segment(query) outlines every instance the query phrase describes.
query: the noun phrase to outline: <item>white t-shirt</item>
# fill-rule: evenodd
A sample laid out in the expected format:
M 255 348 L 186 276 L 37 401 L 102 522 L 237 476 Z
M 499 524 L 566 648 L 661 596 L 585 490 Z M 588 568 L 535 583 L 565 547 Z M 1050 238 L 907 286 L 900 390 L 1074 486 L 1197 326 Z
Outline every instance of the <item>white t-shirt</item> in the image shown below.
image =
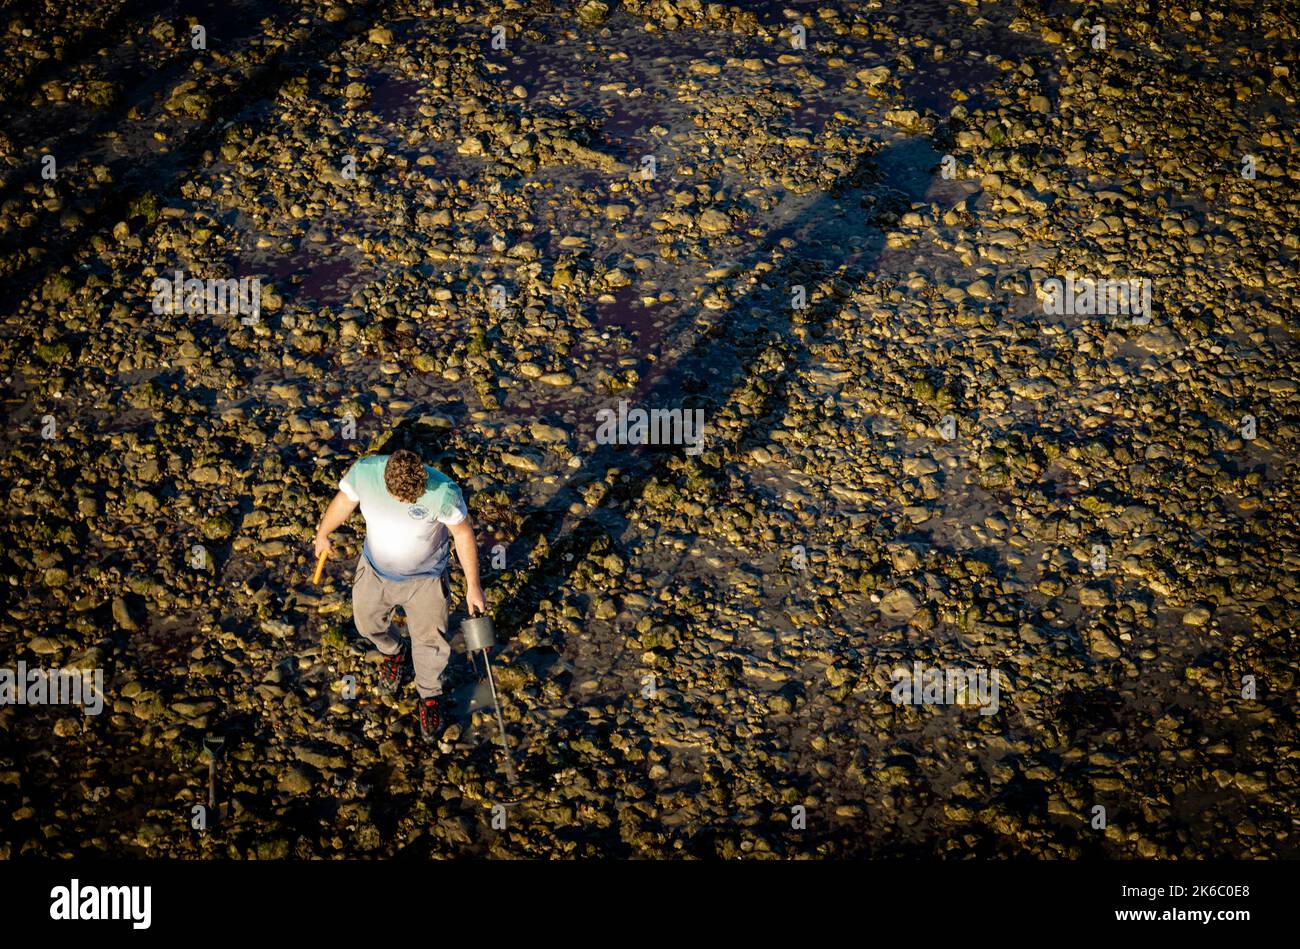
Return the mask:
M 424 492 L 413 505 L 400 501 L 389 493 L 383 477 L 389 455 L 375 455 L 356 461 L 339 483 L 339 490 L 352 500 L 358 502 L 367 527 L 362 553 L 380 578 L 393 581 L 440 576 L 446 571 L 450 545 L 446 528 L 466 520 L 468 512 L 458 486 L 444 475 L 425 465 L 427 478 Z

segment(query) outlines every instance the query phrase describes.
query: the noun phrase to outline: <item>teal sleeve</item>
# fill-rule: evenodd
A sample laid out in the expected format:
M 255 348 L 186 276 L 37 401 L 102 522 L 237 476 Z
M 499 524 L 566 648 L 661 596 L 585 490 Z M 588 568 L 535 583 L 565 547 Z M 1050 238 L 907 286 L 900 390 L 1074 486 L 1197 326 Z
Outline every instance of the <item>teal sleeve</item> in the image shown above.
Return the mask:
M 338 487 L 351 501 L 358 501 L 360 497 L 355 477 L 360 462 L 354 462 L 339 482 Z
M 468 517 L 468 511 L 459 487 L 452 482 L 445 486 L 437 520 L 447 526 L 453 526 L 462 522 Z

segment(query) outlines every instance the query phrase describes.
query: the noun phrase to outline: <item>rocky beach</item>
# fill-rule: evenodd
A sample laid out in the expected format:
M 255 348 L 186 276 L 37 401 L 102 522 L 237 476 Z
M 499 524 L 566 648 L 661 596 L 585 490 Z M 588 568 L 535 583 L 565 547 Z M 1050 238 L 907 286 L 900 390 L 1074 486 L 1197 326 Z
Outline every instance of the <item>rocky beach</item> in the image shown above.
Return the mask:
M 1300 167 L 1296 113 L 1299 7 L 1278 2 L 837 2 L 284 0 L 6 4 L 0 11 L 0 394 L 4 401 L 0 666 L 102 671 L 103 710 L 0 703 L 0 855 L 226 858 L 1296 858 L 1300 541 L 1297 470 Z M 429 749 L 414 734 L 414 693 L 376 694 L 379 655 L 353 629 L 349 593 L 363 526 L 349 521 L 319 584 L 312 584 L 314 525 L 353 460 L 405 446 L 460 483 L 478 532 L 487 598 L 501 641 L 492 663 L 519 787 L 508 784 L 482 668 L 453 636 L 446 733 Z M 665 412 L 655 438 L 629 435 L 634 410 Z M 209 737 L 220 736 L 216 812 L 208 812 Z M 618 437 L 598 437 L 603 409 L 624 418 Z M 457 568 L 452 629 L 465 613 Z

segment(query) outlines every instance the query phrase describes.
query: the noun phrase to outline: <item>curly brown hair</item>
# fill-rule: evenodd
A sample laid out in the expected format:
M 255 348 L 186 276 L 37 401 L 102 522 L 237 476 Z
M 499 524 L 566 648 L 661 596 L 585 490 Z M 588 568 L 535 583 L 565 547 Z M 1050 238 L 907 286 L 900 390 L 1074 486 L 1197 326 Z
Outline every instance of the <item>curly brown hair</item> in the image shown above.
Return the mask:
M 421 459 L 412 451 L 403 449 L 395 452 L 390 456 L 385 466 L 384 476 L 387 489 L 392 496 L 406 503 L 414 503 L 425 490 L 427 474 Z

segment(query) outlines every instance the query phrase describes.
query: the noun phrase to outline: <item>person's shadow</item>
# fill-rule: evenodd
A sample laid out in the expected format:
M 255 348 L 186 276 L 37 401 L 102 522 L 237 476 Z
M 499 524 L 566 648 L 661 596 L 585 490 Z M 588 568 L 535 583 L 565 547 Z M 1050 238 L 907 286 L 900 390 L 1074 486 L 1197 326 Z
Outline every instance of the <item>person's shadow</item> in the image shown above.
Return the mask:
M 935 184 L 939 154 L 927 138 L 907 138 L 866 153 L 828 190 L 808 200 L 798 216 L 771 231 L 761 246 L 747 257 L 739 270 L 747 271 L 782 247 L 778 263 L 695 337 L 685 355 L 644 389 L 624 397 L 642 407 L 703 409 L 706 423 L 705 452 L 724 442 L 734 450 L 766 437 L 772 414 L 784 403 L 786 378 L 797 360 L 785 360 L 787 368 L 765 382 L 762 400 L 753 407 L 743 428 L 720 431 L 707 424 L 731 398 L 751 383 L 754 356 L 783 338 L 797 350 L 818 335 L 855 286 L 876 267 L 885 248 L 885 230 Z M 529 558 L 544 537 L 546 551 L 530 565 L 526 582 L 495 609 L 498 629 L 505 633 L 535 615 L 541 601 L 568 582 L 599 539 L 617 535 L 627 512 L 635 508 L 649 484 L 678 478 L 669 466 L 682 455 L 682 447 L 643 447 L 613 444 L 601 446 L 584 462 L 582 475 L 561 487 L 546 506 L 527 514 L 512 547 L 511 558 Z M 442 431 L 412 420 L 401 422 L 381 445 L 384 452 L 406 447 L 431 458 L 442 451 Z M 605 480 L 613 468 L 619 471 L 608 492 L 576 523 L 567 512 L 585 486 Z M 562 659 L 543 646 L 515 659 L 532 663 L 539 674 Z M 479 689 L 470 683 L 456 690 L 456 703 L 470 709 Z M 807 305 L 799 309 L 791 303 L 796 287 L 803 287 Z M 682 314 L 680 326 L 710 315 L 703 312 Z

